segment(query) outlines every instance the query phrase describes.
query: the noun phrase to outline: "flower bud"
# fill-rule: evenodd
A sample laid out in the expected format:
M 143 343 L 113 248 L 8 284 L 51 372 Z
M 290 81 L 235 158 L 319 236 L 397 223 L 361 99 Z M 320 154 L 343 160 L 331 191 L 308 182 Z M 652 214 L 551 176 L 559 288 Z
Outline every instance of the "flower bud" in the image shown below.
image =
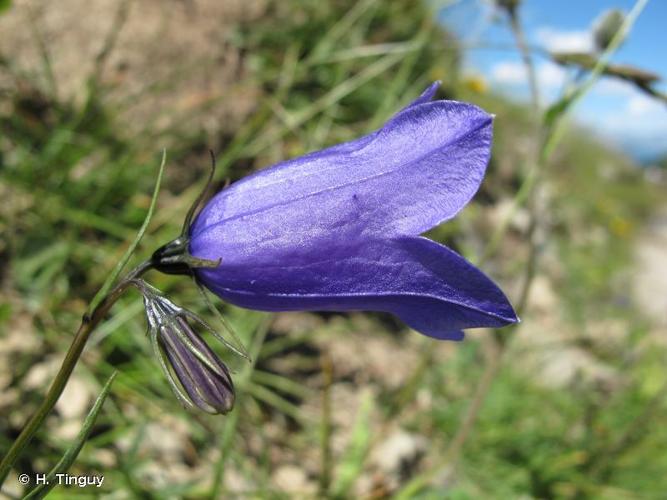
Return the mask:
M 160 328 L 159 340 L 169 363 L 173 369 L 178 380 L 188 396 L 190 402 L 200 409 L 210 414 L 227 413 L 233 408 L 235 395 L 232 379 L 227 368 L 200 337 L 183 316 L 178 316 Z M 189 344 L 183 340 L 183 335 L 188 340 Z M 197 350 L 192 349 L 193 345 Z
M 504 9 L 511 15 L 515 15 L 516 11 L 520 4 L 522 0 L 496 0 L 497 7 Z
M 624 21 L 624 13 L 618 9 L 612 9 L 604 12 L 597 18 L 593 25 L 593 35 L 596 51 L 601 52 L 607 49 L 616 34 L 621 28 Z
M 156 355 L 174 393 L 185 406 L 191 408 L 196 407 L 210 414 L 226 414 L 233 408 L 235 397 L 233 382 L 226 366 L 203 340 L 191 323 L 197 323 L 217 336 L 209 326 L 195 314 L 176 305 L 145 282 L 137 280 L 135 284 L 143 295 L 149 329 L 149 335 Z

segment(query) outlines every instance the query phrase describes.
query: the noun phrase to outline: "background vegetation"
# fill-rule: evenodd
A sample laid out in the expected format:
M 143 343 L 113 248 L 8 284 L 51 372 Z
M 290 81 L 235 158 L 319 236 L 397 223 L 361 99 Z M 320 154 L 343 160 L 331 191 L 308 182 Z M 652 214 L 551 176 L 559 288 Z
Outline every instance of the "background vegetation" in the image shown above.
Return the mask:
M 236 372 L 237 408 L 225 417 L 188 413 L 178 405 L 151 354 L 139 295 L 128 293 L 96 332 L 59 404 L 14 470 L 32 474 L 48 471 L 64 452 L 108 375 L 116 368 L 120 372 L 93 431 L 71 473 L 105 475 L 102 493 L 112 498 L 664 498 L 667 494 L 667 391 L 665 325 L 638 306 L 636 258 L 664 224 L 664 181 L 651 181 L 632 161 L 573 126 L 548 163 L 536 202 L 543 208 L 536 238 L 540 262 L 521 327 L 501 334 L 513 338 L 500 349 L 491 331 L 471 331 L 463 343 L 441 343 L 419 336 L 387 315 L 290 313 L 271 315 L 221 306 L 252 354 L 252 364 L 219 351 Z M 208 169 L 208 147 L 218 153 L 218 186 L 277 161 L 358 136 L 375 128 L 437 78 L 444 81 L 439 97 L 473 101 L 496 115 L 494 153 L 483 188 L 461 216 L 429 234 L 478 263 L 502 220 L 510 220 L 508 230 L 484 266 L 516 302 L 530 250 L 527 243 L 529 213 L 523 207 L 507 219 L 518 188 L 525 181 L 536 121 L 531 109 L 494 93 L 484 82 L 461 74 L 458 41 L 436 23 L 433 7 L 418 2 L 369 0 L 230 2 L 99 2 L 102 16 L 69 0 L 56 7 L 48 2 L 2 3 L 0 69 L 0 449 L 6 450 L 40 401 L 69 344 L 87 304 L 131 240 L 145 215 L 161 148 L 169 150 L 166 180 L 151 227 L 138 253 L 138 261 L 174 236 Z M 185 279 L 152 274 L 150 282 L 206 316 L 193 285 Z M 469 420 L 471 402 L 490 364 L 499 363 L 476 419 Z M 100 493 L 89 489 L 55 488 L 51 498 L 90 497 Z M 106 20 L 90 34 L 82 26 L 94 17 Z M 5 489 L 13 495 L 22 492 L 13 473 Z M 467 422 L 472 426 L 460 444 L 453 446 Z

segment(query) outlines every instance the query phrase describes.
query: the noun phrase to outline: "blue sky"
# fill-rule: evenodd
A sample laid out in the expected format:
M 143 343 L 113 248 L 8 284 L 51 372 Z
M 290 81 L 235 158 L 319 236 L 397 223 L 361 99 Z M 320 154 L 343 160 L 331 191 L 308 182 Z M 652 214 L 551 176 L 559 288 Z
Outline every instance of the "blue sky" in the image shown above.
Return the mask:
M 653 99 L 620 80 L 604 77 L 578 105 L 574 113 L 576 119 L 594 133 L 638 158 L 645 159 L 667 153 L 667 106 Z M 513 48 L 513 40 L 503 16 L 499 16 L 491 0 L 459 0 L 440 11 L 443 24 L 456 32 L 468 48 L 465 53 L 465 72 L 483 76 L 492 88 L 520 99 L 527 99 L 528 91 L 524 70 L 517 52 Z M 521 9 L 521 18 L 530 44 L 558 51 L 584 51 L 591 46 L 590 27 L 599 14 L 611 8 L 619 8 L 628 12 L 636 2 L 628 0 L 524 0 Z M 640 15 L 629 37 L 614 56 L 612 61 L 636 66 L 667 78 L 667 0 L 651 0 Z M 540 55 L 536 55 L 536 66 L 544 101 L 549 102 L 557 98 L 569 76 L 567 71 Z M 667 92 L 667 85 L 663 82 L 657 88 Z

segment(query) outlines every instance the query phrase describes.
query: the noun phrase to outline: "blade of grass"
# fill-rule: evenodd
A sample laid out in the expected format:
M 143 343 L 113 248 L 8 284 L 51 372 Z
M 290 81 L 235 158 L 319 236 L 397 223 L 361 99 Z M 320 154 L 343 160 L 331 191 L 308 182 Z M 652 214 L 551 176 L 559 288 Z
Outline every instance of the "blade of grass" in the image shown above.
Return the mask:
M 85 419 L 79 433 L 58 463 L 53 468 L 47 475 L 45 483 L 35 488 L 26 495 L 23 499 L 39 499 L 45 497 L 58 483 L 55 479 L 57 474 L 63 474 L 67 472 L 78 456 L 86 441 L 109 393 L 117 372 L 114 371 L 106 382 Z
M 386 72 L 402 59 L 402 54 L 389 54 L 370 65 L 360 72 L 338 85 L 307 107 L 292 115 L 292 127 L 298 127 L 318 114 L 332 107 L 342 99 L 372 79 Z M 285 129 L 281 128 L 271 133 L 268 133 L 249 144 L 245 153 L 250 156 L 256 155 L 277 141 L 289 131 Z
M 649 0 L 638 0 L 626 17 L 621 27 L 613 38 L 610 44 L 598 60 L 588 78 L 548 109 L 545 115 L 545 124 L 548 131 L 536 166 L 529 171 L 513 200 L 512 206 L 493 234 L 480 259 L 475 263 L 479 265 L 489 259 L 497 250 L 512 221 L 520 209 L 529 198 L 532 191 L 539 180 L 542 169 L 537 166 L 544 164 L 550 159 L 563 137 L 567 129 L 567 121 L 564 119 L 573 108 L 587 93 L 603 73 L 611 58 L 633 26 L 635 22 L 647 4 Z
M 213 499 L 224 498 L 222 493 L 224 490 L 223 477 L 225 464 L 230 455 L 230 450 L 236 434 L 239 421 L 239 416 L 241 412 L 240 409 L 230 413 L 227 419 L 222 422 L 223 428 L 219 435 L 217 446 L 221 453 L 220 457 L 214 466 L 213 479 L 211 490 L 205 497 Z M 236 381 L 237 391 L 236 403 L 237 407 L 241 406 L 242 401 L 245 396 L 245 391 L 254 371 L 256 362 L 269 330 L 273 318 L 269 317 L 260 324 L 255 333 L 251 347 L 249 350 L 251 361 L 245 364 L 242 371 Z
M 314 48 L 306 61 L 304 61 L 306 65 L 318 62 L 326 57 L 336 46 L 340 39 L 347 36 L 352 28 L 364 15 L 370 9 L 377 3 L 377 0 L 362 0 L 354 5 L 338 22 L 334 24 L 320 40 Z
M 110 295 L 109 291 L 113 283 L 137 246 L 147 228 L 156 204 L 167 154 L 163 151 L 162 159 L 150 207 L 143 224 L 137 236 L 93 300 L 95 307 L 89 307 L 72 342 L 59 371 L 40 406 L 30 419 L 10 448 L 0 464 L 0 485 L 4 482 L 11 468 L 23 450 L 28 444 L 43 422 L 59 398 L 83 350 L 92 331 L 103 319 L 111 307 L 126 289 L 122 286 L 116 287 Z M 141 265 L 135 272 L 140 272 Z
M 370 422 L 370 418 L 373 408 L 373 399 L 370 392 L 365 392 L 362 399 L 359 411 L 352 430 L 350 441 L 347 447 L 339 461 L 333 485 L 331 489 L 333 493 L 333 498 L 350 498 L 350 491 L 362 472 L 365 459 L 369 451 L 371 442 Z
M 154 212 L 164 171 L 166 160 L 166 150 L 163 150 L 157 178 L 150 205 L 147 214 L 139 231 L 130 245 L 91 302 L 87 310 L 87 314 L 90 315 L 109 292 L 114 283 L 136 249 L 147 229 Z

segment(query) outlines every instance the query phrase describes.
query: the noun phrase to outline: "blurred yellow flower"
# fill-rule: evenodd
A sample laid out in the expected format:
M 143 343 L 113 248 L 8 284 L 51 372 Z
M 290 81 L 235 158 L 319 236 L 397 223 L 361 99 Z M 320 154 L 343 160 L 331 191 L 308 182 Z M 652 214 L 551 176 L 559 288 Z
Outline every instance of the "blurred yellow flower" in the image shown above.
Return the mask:
M 472 75 L 466 77 L 463 81 L 463 85 L 469 90 L 476 93 L 481 94 L 486 93 L 488 88 L 487 82 L 482 76 L 478 75 Z
M 623 238 L 627 238 L 632 230 L 632 224 L 626 219 L 622 217 L 618 216 L 614 216 L 611 220 L 609 225 L 611 231 L 615 236 Z

